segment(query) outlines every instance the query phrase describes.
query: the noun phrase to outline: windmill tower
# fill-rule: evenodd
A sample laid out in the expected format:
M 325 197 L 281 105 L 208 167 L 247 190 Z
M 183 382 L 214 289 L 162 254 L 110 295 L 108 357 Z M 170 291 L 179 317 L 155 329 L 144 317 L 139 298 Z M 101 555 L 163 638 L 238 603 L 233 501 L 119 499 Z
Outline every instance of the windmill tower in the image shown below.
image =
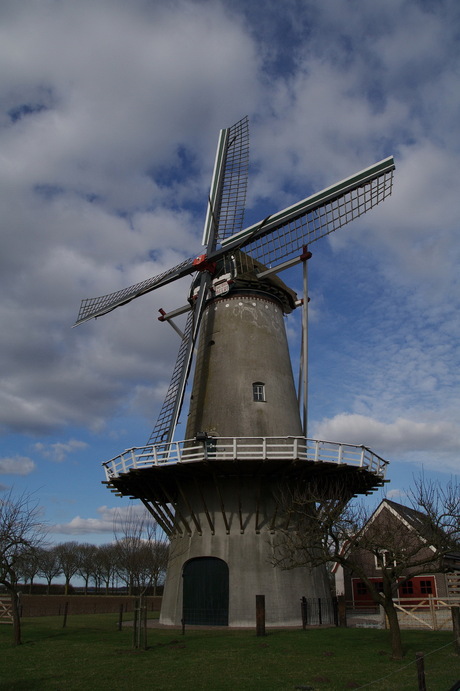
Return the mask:
M 294 487 L 314 485 L 320 488 L 325 501 L 345 491 L 348 497 L 372 491 L 384 483 L 386 462 L 365 447 L 306 438 L 306 353 L 307 303 L 306 286 L 307 246 L 368 211 L 391 194 L 394 164 L 391 157 L 243 230 L 249 143 L 247 118 L 220 132 L 203 239 L 205 254 L 186 260 L 162 274 L 110 295 L 83 301 L 76 324 L 104 314 L 137 297 L 187 275 L 194 275 L 186 306 L 159 318 L 172 322 L 175 316 L 189 311 L 171 383 L 153 433 L 145 446 L 135 447 L 104 463 L 108 488 L 119 494 L 140 499 L 172 541 L 161 614 L 162 624 L 202 624 L 254 626 L 255 594 L 265 594 L 267 606 L 267 625 L 298 625 L 300 597 L 329 597 L 326 570 L 301 568 L 284 571 L 272 566 L 271 554 L 278 530 L 286 528 L 280 509 L 280 496 Z M 283 317 L 301 304 L 296 295 L 276 274 L 300 262 L 304 267 L 303 421 L 299 409 L 299 395 L 295 389 Z M 185 441 L 173 440 L 195 349 L 197 353 Z

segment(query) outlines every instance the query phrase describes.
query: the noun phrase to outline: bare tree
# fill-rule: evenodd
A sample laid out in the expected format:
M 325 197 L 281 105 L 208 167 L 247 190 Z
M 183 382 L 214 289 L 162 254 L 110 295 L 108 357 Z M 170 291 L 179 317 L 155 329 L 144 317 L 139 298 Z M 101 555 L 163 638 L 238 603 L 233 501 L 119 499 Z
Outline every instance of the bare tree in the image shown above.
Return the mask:
M 78 567 L 77 572 L 84 580 L 84 594 L 88 595 L 88 587 L 89 581 L 95 570 L 97 558 L 97 547 L 89 543 L 83 543 L 78 545 L 77 554 Z
M 47 583 L 47 594 L 50 594 L 52 580 L 61 573 L 61 567 L 57 551 L 55 546 L 52 547 L 39 549 L 38 556 L 39 569 L 38 574 L 46 579 Z
M 45 531 L 41 518 L 41 510 L 37 503 L 30 494 L 24 493 L 16 496 L 11 489 L 0 501 L 0 582 L 6 589 L 10 596 L 13 616 L 13 645 L 21 645 L 21 630 L 17 588 L 18 570 L 20 563 L 40 545 L 45 537 Z
M 390 513 L 375 520 L 362 503 L 347 503 L 349 496 L 336 490 L 333 498 L 324 497 L 318 487 L 298 488 L 282 498 L 284 525 L 279 531 L 272 563 L 282 568 L 336 563 L 356 575 L 364 582 L 373 600 L 384 609 L 389 624 L 392 652 L 394 659 L 402 659 L 403 651 L 398 617 L 394 601 L 399 586 L 414 576 L 426 573 L 428 569 L 432 572 L 445 570 L 445 556 L 459 548 L 460 530 L 460 485 L 451 481 L 446 487 L 426 481 L 421 476 L 407 494 L 411 510 L 416 512 L 417 531 L 410 530 L 404 522 L 394 520 Z M 372 554 L 381 569 L 381 590 L 364 567 L 363 552 Z
M 71 541 L 68 542 L 57 544 L 55 548 L 60 567 L 60 572 L 65 576 L 65 595 L 68 595 L 71 578 L 77 573 L 79 566 L 79 543 Z
M 116 572 L 117 552 L 116 545 L 112 543 L 98 546 L 95 558 L 94 569 L 92 576 L 97 590 L 103 582 L 105 588 L 105 594 L 109 593 L 110 584 L 113 579 Z
M 127 515 L 122 518 L 118 517 L 115 526 L 115 533 L 117 557 L 117 573 L 120 579 L 126 583 L 129 594 L 137 593 L 142 594 L 152 585 L 156 588 L 161 575 L 166 569 L 168 547 L 166 537 L 148 512 L 138 512 L 131 508 Z
M 18 579 L 23 579 L 25 587 L 29 583 L 28 591 L 31 595 L 33 588 L 33 582 L 35 577 L 39 572 L 39 556 L 40 548 L 34 548 L 29 551 L 22 554 L 19 560 L 17 568 L 17 573 Z

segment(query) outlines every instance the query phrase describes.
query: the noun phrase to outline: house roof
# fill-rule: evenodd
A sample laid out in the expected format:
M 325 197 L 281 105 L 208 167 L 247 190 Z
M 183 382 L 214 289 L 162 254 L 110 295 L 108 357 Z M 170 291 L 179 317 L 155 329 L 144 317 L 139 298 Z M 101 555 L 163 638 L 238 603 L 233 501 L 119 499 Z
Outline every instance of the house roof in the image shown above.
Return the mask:
M 426 524 L 426 514 L 412 508 L 387 499 L 383 499 L 379 507 L 386 504 L 393 512 L 398 514 L 402 518 L 413 528 L 419 532 Z

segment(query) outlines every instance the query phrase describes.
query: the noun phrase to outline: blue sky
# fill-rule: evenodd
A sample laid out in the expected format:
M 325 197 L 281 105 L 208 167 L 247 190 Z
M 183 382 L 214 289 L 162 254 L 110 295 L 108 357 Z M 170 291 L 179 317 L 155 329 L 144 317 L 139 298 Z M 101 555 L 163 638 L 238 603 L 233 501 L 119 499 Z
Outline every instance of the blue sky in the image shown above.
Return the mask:
M 170 310 L 183 304 L 188 281 L 167 286 L 99 319 L 72 330 L 81 298 L 110 293 L 161 272 L 199 251 L 218 131 L 249 114 L 251 131 L 251 160 L 246 225 L 393 154 L 397 162 L 393 197 L 361 220 L 314 244 L 310 264 L 310 436 L 366 445 L 391 462 L 387 490 L 394 497 L 410 485 L 415 472 L 445 482 L 459 471 L 460 423 L 459 217 L 460 5 L 454 0 L 310 0 L 218 1 L 84 0 L 3 0 L 0 9 L 0 162 L 2 221 L 0 329 L 0 488 L 32 491 L 43 508 L 52 541 L 109 542 L 115 513 L 127 509 L 130 500 L 114 497 L 103 485 L 102 463 L 127 448 L 146 443 L 167 387 L 179 342 L 173 330 L 157 321 L 159 307 Z M 286 321 L 295 364 L 299 347 L 298 314 Z M 301 293 L 300 270 L 282 277 Z

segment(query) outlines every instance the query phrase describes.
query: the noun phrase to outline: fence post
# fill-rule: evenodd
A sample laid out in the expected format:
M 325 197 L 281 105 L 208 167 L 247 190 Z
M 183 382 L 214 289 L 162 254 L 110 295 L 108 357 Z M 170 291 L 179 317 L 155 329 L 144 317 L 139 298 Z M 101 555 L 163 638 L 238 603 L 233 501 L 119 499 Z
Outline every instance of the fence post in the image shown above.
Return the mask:
M 138 619 L 138 617 L 139 613 L 137 599 L 135 602 L 134 614 L 133 625 L 133 648 L 137 648 L 137 632 L 139 624 Z
M 433 630 L 437 630 L 438 626 L 437 625 L 437 620 L 435 608 L 435 604 L 434 599 L 432 595 L 427 596 L 429 599 L 430 613 L 432 621 L 433 629 Z
M 68 610 L 68 602 L 65 603 L 64 611 L 63 628 L 67 627 L 66 626 Z
M 424 652 L 416 652 L 416 663 L 417 673 L 418 687 L 418 691 L 426 691 L 425 673 L 424 666 Z
M 144 650 L 147 650 L 147 603 L 144 599 L 143 612 L 143 646 L 142 646 Z
M 346 607 L 346 601 L 344 595 L 338 595 L 337 598 L 337 621 L 338 619 L 337 626 L 347 628 Z
M 455 605 L 451 607 L 453 627 L 454 641 L 454 651 L 456 655 L 460 655 L 460 605 Z
M 301 599 L 301 610 L 302 626 L 303 630 L 306 630 L 307 620 L 307 600 L 305 596 L 304 595 Z
M 256 636 L 265 636 L 265 595 L 256 595 Z

